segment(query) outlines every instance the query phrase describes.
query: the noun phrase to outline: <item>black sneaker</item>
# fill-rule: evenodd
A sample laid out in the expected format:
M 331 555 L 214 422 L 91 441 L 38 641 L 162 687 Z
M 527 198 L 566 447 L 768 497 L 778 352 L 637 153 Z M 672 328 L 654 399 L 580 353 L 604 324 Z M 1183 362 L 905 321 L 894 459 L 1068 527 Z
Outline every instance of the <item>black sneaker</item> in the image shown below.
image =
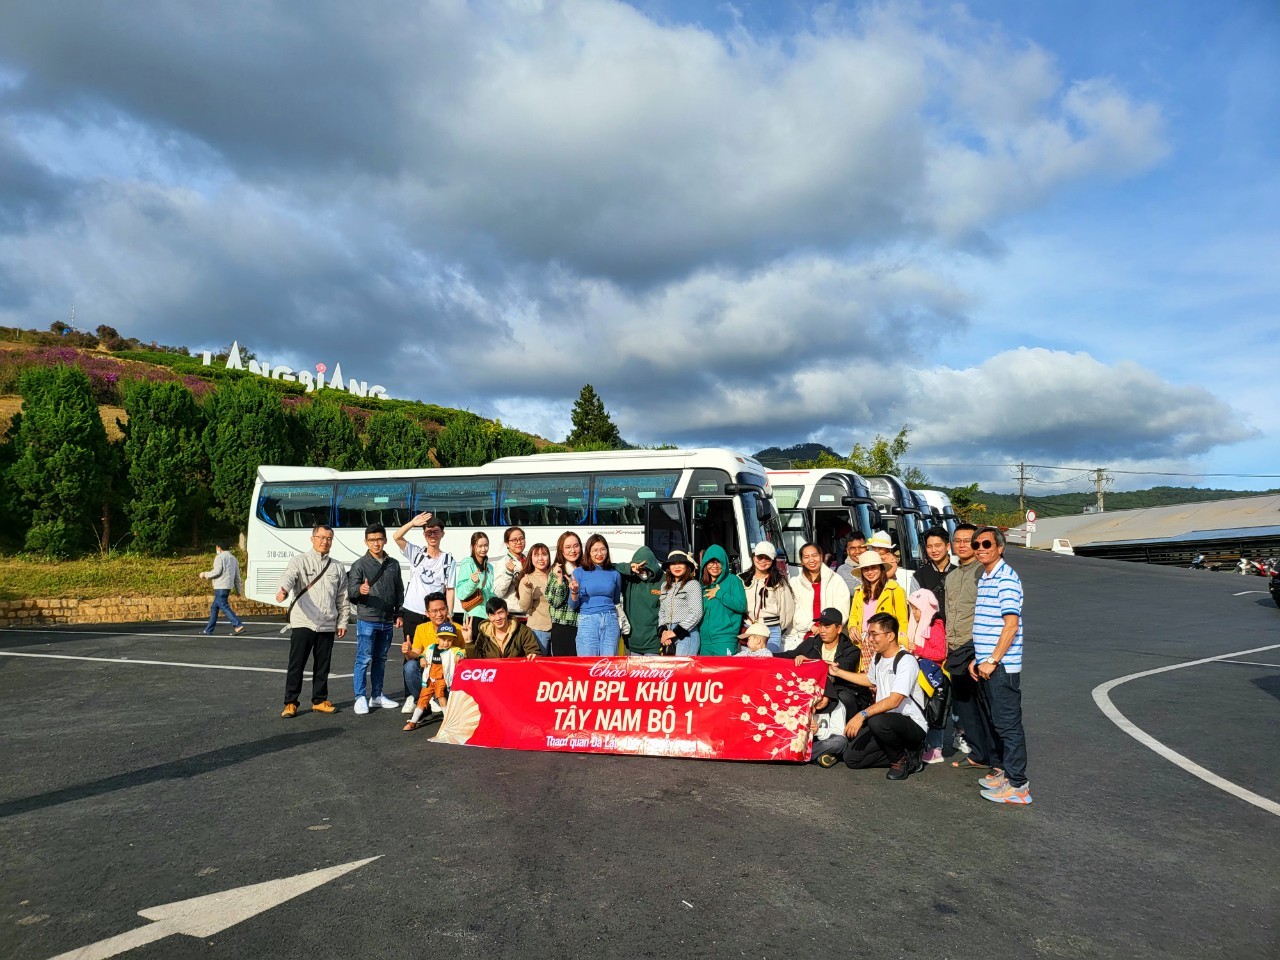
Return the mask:
M 911 762 L 910 773 L 913 774 L 921 772 L 925 767 L 922 749 L 909 754 L 909 758 Z
M 909 754 L 904 756 L 891 764 L 886 774 L 887 779 L 895 781 L 899 781 L 907 779 L 914 771 L 912 763 L 912 758 Z

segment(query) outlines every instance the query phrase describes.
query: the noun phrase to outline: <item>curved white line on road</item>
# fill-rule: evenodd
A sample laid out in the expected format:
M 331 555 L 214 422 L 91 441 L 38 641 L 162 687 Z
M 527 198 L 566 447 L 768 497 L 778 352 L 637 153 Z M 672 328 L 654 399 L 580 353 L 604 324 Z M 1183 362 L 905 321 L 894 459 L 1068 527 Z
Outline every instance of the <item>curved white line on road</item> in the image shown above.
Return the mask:
M 1101 711 L 1123 731 L 1159 755 L 1210 784 L 1274 815 L 1280 816 L 1280 804 L 1237 785 L 1206 769 L 1166 746 L 1129 721 L 1115 706 L 1110 699 L 1110 691 L 1123 684 L 1136 679 L 1231 658 L 1280 648 L 1280 643 L 1177 664 L 1131 674 L 1099 685 L 1092 692 L 1094 700 Z

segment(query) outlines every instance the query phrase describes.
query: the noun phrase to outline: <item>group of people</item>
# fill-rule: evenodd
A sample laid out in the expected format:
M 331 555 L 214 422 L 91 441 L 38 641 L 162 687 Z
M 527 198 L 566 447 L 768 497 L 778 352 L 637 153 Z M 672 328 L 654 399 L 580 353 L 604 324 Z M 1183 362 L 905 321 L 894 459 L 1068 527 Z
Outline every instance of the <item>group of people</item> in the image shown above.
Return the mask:
M 931 667 L 948 672 L 954 694 L 955 767 L 982 772 L 982 796 L 999 803 L 1030 804 L 1021 716 L 1022 590 L 1018 576 L 1004 560 L 1005 539 L 997 528 L 960 524 L 950 538 L 942 527 L 926 532 L 928 563 L 914 573 L 901 569 L 888 534 L 849 537 L 845 562 L 833 570 L 814 543 L 801 547 L 799 573 L 789 578 L 779 567 L 776 546 L 766 541 L 753 546 L 751 569 L 735 576 L 724 548 L 712 544 L 698 558 L 676 549 L 661 562 L 643 545 L 626 565 L 614 566 L 606 538 L 563 532 L 554 545 L 527 544 L 524 530 L 513 526 L 504 531 L 501 556 L 492 556 L 486 534 L 472 533 L 468 557 L 458 561 L 441 547 L 445 525 L 424 511 L 390 535 L 408 562 L 407 586 L 398 561 L 387 554 L 388 532 L 376 523 L 365 530 L 366 553 L 346 569 L 329 556 L 334 531 L 322 525 L 313 528 L 312 550 L 292 558 L 279 584 L 278 603 L 290 598 L 291 643 L 283 717 L 296 716 L 306 661 L 313 660 L 312 710 L 334 713 L 326 685 L 334 638 L 342 638 L 354 608 L 357 630 L 354 687 L 356 714 L 400 705 L 409 731 L 444 708 L 458 659 L 554 656 L 773 656 L 827 662 L 829 682 L 815 709 L 813 761 L 823 766 L 888 767 L 889 779 L 904 780 L 927 764 L 942 762 L 947 722 L 929 727 L 921 677 Z M 397 630 L 402 632 L 404 704 L 384 694 L 385 663 Z M 423 547 L 408 538 L 414 529 L 422 530 Z

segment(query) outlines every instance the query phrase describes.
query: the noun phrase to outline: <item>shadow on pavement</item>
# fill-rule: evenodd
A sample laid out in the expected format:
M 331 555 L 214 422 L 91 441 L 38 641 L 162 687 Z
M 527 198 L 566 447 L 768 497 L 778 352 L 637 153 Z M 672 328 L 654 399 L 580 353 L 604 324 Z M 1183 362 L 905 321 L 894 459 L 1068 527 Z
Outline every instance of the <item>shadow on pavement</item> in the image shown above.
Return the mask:
M 1251 682 L 1263 692 L 1280 701 L 1280 674 L 1263 677 L 1253 679 Z
M 186 758 L 157 765 L 79 785 L 0 803 L 0 819 L 164 780 L 186 779 L 269 754 L 316 743 L 341 735 L 341 730 L 334 729 L 281 734 L 250 742 L 231 745 Z

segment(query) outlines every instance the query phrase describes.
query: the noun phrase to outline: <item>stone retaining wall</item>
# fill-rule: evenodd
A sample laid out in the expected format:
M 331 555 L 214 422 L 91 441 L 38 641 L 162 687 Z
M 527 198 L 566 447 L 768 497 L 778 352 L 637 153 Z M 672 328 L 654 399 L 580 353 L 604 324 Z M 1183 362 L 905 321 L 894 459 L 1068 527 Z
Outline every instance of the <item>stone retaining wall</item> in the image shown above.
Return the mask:
M 209 594 L 201 597 L 130 597 L 83 600 L 75 599 L 34 599 L 0 602 L 0 626 L 26 626 L 38 624 L 115 623 L 201 618 L 208 616 L 212 598 Z M 239 616 L 283 615 L 283 607 L 248 601 L 240 597 L 231 597 L 231 604 Z

